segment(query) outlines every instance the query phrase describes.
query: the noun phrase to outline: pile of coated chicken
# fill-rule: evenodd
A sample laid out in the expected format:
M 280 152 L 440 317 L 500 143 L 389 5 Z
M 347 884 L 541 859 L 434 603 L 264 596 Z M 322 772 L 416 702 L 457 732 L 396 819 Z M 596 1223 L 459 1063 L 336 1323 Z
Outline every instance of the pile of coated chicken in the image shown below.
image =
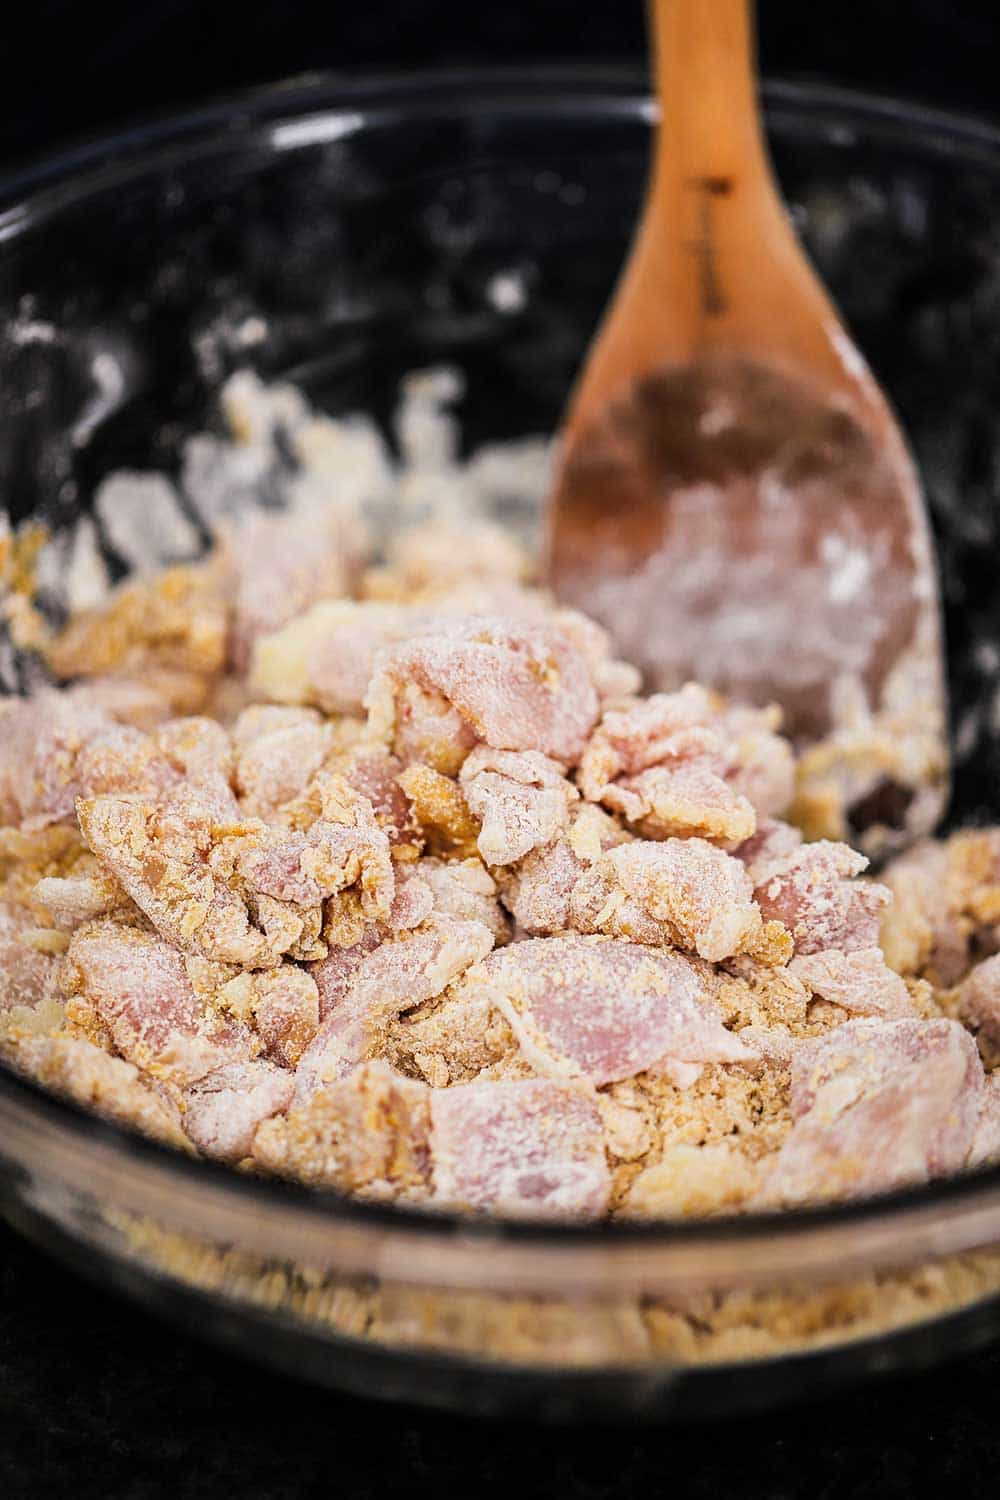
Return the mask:
M 729 705 L 698 684 L 646 698 L 600 627 L 533 588 L 521 547 L 489 522 L 434 517 L 397 530 L 377 564 L 367 559 L 362 525 L 332 479 L 294 507 L 225 519 L 206 558 L 124 582 L 41 643 L 54 683 L 0 708 L 0 1056 L 17 1070 L 105 1115 L 192 1153 L 377 1199 L 526 1217 L 668 1216 L 779 1207 L 858 1196 L 959 1171 L 1000 1155 L 1000 984 L 1000 831 L 971 832 L 912 850 L 877 885 L 847 845 L 803 838 L 782 816 L 795 796 L 795 760 L 773 712 Z M 310 424 L 291 402 L 291 436 L 307 451 Z

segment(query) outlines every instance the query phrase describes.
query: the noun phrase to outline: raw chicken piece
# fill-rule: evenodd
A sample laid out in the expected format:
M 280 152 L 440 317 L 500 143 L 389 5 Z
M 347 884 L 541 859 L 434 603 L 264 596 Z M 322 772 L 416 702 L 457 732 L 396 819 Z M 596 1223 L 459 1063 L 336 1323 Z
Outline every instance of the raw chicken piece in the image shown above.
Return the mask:
M 496 883 L 478 859 L 454 860 L 445 863 L 433 858 L 424 858 L 417 864 L 416 869 L 422 881 L 429 886 L 433 897 L 434 911 L 441 915 L 480 923 L 490 930 L 498 947 L 508 941 L 511 935 L 509 923 L 498 900 Z
M 396 896 L 386 925 L 393 933 L 416 928 L 432 914 L 479 922 L 490 930 L 499 944 L 510 939 L 510 925 L 496 897 L 496 885 L 478 859 L 445 863 L 428 858 L 397 867 Z
M 344 993 L 358 963 L 381 943 L 421 926 L 431 918 L 471 922 L 487 928 L 499 944 L 510 939 L 510 926 L 496 898 L 496 888 L 486 869 L 476 860 L 445 864 L 429 858 L 416 862 L 403 864 L 397 869 L 395 898 L 387 918 L 375 924 L 345 922 L 332 942 L 328 957 L 316 970 L 321 975 L 324 1015 Z
M 414 633 L 419 614 L 408 606 L 346 600 L 323 600 L 289 621 L 281 630 L 260 636 L 254 647 L 250 672 L 251 689 L 276 703 L 312 705 L 330 714 L 361 714 L 379 650 Z
M 532 850 L 555 840 L 569 825 L 569 810 L 580 794 L 565 777 L 562 765 L 537 752 L 510 752 L 478 747 L 466 759 L 459 778 L 469 809 L 482 823 L 477 842 L 480 855 L 488 865 L 512 864 Z
M 706 756 L 713 756 L 722 764 L 722 738 L 710 727 L 717 716 L 712 700 L 705 690 L 694 684 L 688 684 L 676 693 L 655 695 L 606 711 L 588 743 L 580 764 L 579 782 L 584 796 L 590 800 L 600 800 L 608 786 L 623 774 L 631 776 L 657 765 L 675 764 Z
M 102 711 L 116 721 L 148 732 L 178 709 L 173 698 L 170 673 L 165 676 L 151 670 L 140 677 L 123 674 L 92 677 L 64 691 L 70 700 Z
M 974 967 L 958 988 L 956 994 L 956 1016 L 976 1032 L 980 1048 L 988 1064 L 995 1067 L 1000 1061 L 1000 955 L 993 955 Z
M 160 752 L 174 769 L 185 779 L 208 782 L 218 777 L 228 782 L 231 778 L 233 767 L 233 751 L 230 738 L 223 726 L 212 718 L 194 715 L 170 719 L 156 727 L 151 736 Z
M 979 1114 L 967 1164 L 970 1169 L 996 1164 L 1000 1159 L 1000 1072 L 993 1072 L 986 1077 L 983 1084 Z
M 111 796 L 79 801 L 80 826 L 90 848 L 111 870 L 118 881 L 163 936 L 178 947 L 224 961 L 250 965 L 266 965 L 274 962 L 304 934 L 304 923 L 270 937 L 253 925 L 247 904 L 231 884 L 214 876 L 207 857 L 219 835 L 219 808 L 192 788 L 181 787 L 158 804 Z M 240 828 L 239 812 L 236 808 L 224 830 Z
M 322 766 L 331 749 L 331 732 L 319 714 L 304 708 L 255 705 L 241 713 L 233 728 L 235 756 L 234 784 L 245 813 L 267 820 L 276 815 L 285 803 L 302 792 L 312 777 Z
M 37 1035 L 23 1034 L 7 1040 L 3 1049 L 15 1067 L 44 1087 L 69 1098 L 98 1115 L 184 1152 L 191 1148 L 182 1130 L 178 1108 L 160 1089 L 144 1080 L 134 1063 L 112 1056 L 87 1039 L 63 1035 Z
M 184 777 L 161 753 L 153 737 L 129 726 L 115 725 L 91 739 L 81 751 L 78 760 L 79 797 L 92 797 L 112 794 L 154 798 L 165 795 L 180 784 Z
M 606 788 L 600 800 L 610 811 L 619 813 L 644 837 L 652 839 L 695 836 L 729 847 L 742 843 L 753 834 L 757 823 L 754 809 L 746 798 L 740 795 L 702 759 L 696 759 L 673 768 L 658 765 L 632 776 L 623 776 Z
M 228 738 L 219 724 L 204 718 L 184 718 L 161 723 L 148 733 L 131 725 L 116 722 L 105 709 L 94 705 L 90 691 L 76 690 L 65 694 L 46 689 L 35 697 L 11 702 L 0 713 L 0 815 L 5 823 L 23 825 L 27 831 L 72 820 L 77 797 L 113 792 L 130 792 L 150 796 L 163 794 L 187 776 L 200 778 L 215 770 L 228 771 Z
M 290 1109 L 287 1115 L 266 1121 L 257 1131 L 252 1153 L 259 1167 L 315 1186 L 327 1185 L 377 1198 L 420 1197 L 427 1195 L 430 1174 L 429 1131 L 429 1089 L 424 1085 L 394 1074 L 385 1062 L 375 1061 L 362 1064 L 346 1077 L 321 1087 L 305 1103 Z
M 226 1162 L 234 1163 L 250 1155 L 258 1126 L 264 1121 L 287 1110 L 294 1092 L 294 1078 L 289 1072 L 266 1061 L 249 1061 L 228 1064 L 199 1080 L 184 1095 L 183 1127 L 187 1136 L 203 1155 Z
M 731 846 L 752 836 L 757 817 L 783 811 L 793 793 L 794 763 L 789 745 L 776 734 L 777 719 L 775 711 L 727 707 L 699 686 L 690 683 L 677 692 L 632 701 L 607 711 L 589 742 L 581 762 L 580 783 L 584 796 L 623 814 L 647 838 L 694 834 Z
M 802 835 L 800 829 L 776 819 L 765 819 L 758 822 L 756 833 L 731 852 L 745 865 L 755 886 L 763 883 L 772 865 L 780 863 L 787 856 L 798 850 L 802 843 Z
M 320 1017 L 318 989 L 314 977 L 292 963 L 282 963 L 278 968 L 261 971 L 239 971 L 229 980 L 220 980 L 212 1002 L 244 1023 L 252 1023 L 268 1055 L 282 1066 L 294 1067 L 318 1029 Z
M 528 936 L 546 936 L 563 932 L 571 927 L 570 906 L 573 895 L 585 867 L 566 838 L 533 852 L 521 863 L 513 877 L 505 881 L 502 890 L 502 898 L 520 930 Z
M 754 902 L 750 879 L 740 862 L 700 838 L 632 842 L 607 852 L 596 867 L 599 873 L 610 871 L 615 885 L 657 923 L 665 924 L 677 945 L 697 952 L 703 958 L 715 963 L 749 947 L 761 928 L 760 914 Z
M 284 805 L 281 816 L 281 824 L 305 835 L 306 839 L 324 850 L 330 869 L 324 874 L 318 866 L 315 873 L 323 886 L 323 895 L 334 895 L 351 886 L 357 886 L 362 911 L 367 918 L 387 916 L 394 893 L 394 877 L 389 838 L 370 799 L 354 787 L 348 777 L 332 769 L 324 769 L 315 775 L 301 794 Z
M 648 1070 L 670 1068 L 676 1063 L 743 1062 L 757 1055 L 726 1029 L 691 965 L 680 955 L 646 948 L 622 940 L 570 936 L 525 940 L 493 953 L 466 976 L 457 993 L 488 995 L 510 1025 L 534 1070 L 551 1076 L 583 1077 L 598 1085 Z
M 970 1154 L 980 1114 L 983 1072 L 973 1039 L 953 1020 L 893 1020 L 853 1020 L 795 1048 L 792 1055 L 792 1130 L 769 1166 L 765 1190 L 770 1198 L 785 1205 L 860 1197 L 960 1171 Z
M 320 1021 L 324 1022 L 341 1005 L 348 993 L 362 963 L 384 943 L 393 937 L 384 923 L 365 925 L 358 940 L 348 945 L 331 945 L 326 957 L 312 966 L 311 972 L 317 987 Z
M 400 782 L 403 765 L 402 761 L 378 747 L 360 744 L 335 757 L 331 763 L 342 774 L 352 787 L 372 804 L 378 824 L 386 833 L 391 848 L 402 852 L 408 847 L 418 854 L 423 843 L 410 801 Z
M 386 925 L 394 932 L 406 931 L 418 927 L 434 910 L 434 894 L 430 886 L 417 869 L 410 864 L 397 874 L 395 895 Z
M 780 860 L 773 861 L 754 893 L 763 917 L 781 921 L 792 934 L 797 954 L 813 954 L 832 949 L 848 952 L 875 947 L 878 943 L 879 914 L 892 897 L 885 886 L 853 879 L 867 867 L 868 859 L 845 845 L 823 840 L 801 846 Z
M 166 942 L 144 931 L 105 920 L 80 929 L 72 936 L 64 965 L 63 987 L 89 1004 L 110 1034 L 117 1051 L 147 1073 L 182 1090 L 225 1064 L 249 1061 L 258 1046 L 248 1028 L 223 1018 L 196 995 L 181 954 Z
M 529 561 L 523 549 L 509 531 L 483 521 L 471 529 L 465 521 L 459 524 L 437 516 L 425 522 L 396 532 L 388 540 L 386 565 L 369 571 L 365 584 L 374 597 L 400 599 L 427 598 L 460 588 L 506 580 L 518 585 L 526 580 L 530 571 Z
M 219 723 L 199 715 L 167 720 L 148 734 L 128 725 L 114 725 L 89 740 L 77 759 L 81 796 L 89 798 L 105 795 L 130 795 L 151 799 L 163 797 L 186 782 L 213 787 L 228 787 L 232 756 L 229 738 Z
M 601 1120 L 594 1100 L 584 1092 L 546 1080 L 476 1083 L 430 1093 L 431 1147 L 435 1201 L 447 1207 L 536 1219 L 597 1218 L 607 1210 L 611 1181 L 604 1153 Z
M 464 730 L 458 753 L 480 740 L 495 749 L 534 750 L 572 766 L 580 756 L 599 707 L 585 657 L 557 629 L 485 616 L 442 617 L 427 633 L 382 652 L 366 700 L 373 732 L 385 738 L 405 760 L 418 759 L 435 764 L 426 746 L 455 751 L 446 741 L 461 726 Z
M 532 852 L 510 872 L 504 872 L 502 899 L 523 931 L 530 936 L 558 933 L 576 925 L 571 909 L 575 892 L 585 872 L 598 863 L 603 852 L 629 841 L 630 837 L 602 810 L 590 804 L 582 804 L 570 812 L 571 827 L 569 833 L 552 844 Z M 606 891 L 598 891 L 596 903 L 590 912 L 590 893 L 589 889 L 578 896 L 576 917 L 582 920 L 586 914 L 599 916 L 606 906 Z
M 780 735 L 781 711 L 777 706 L 758 708 L 742 705 L 729 705 L 721 709 L 716 725 L 726 745 L 726 779 L 736 793 L 747 799 L 754 808 L 758 819 L 775 819 L 787 810 L 792 801 L 796 782 L 796 763 L 790 742 Z
M 578 648 L 587 660 L 593 682 L 601 704 L 612 706 L 630 698 L 640 690 L 641 675 L 638 669 L 614 656 L 612 639 L 609 633 L 593 619 L 571 608 L 563 607 L 550 614 L 552 621 Z
M 116 729 L 113 720 L 102 710 L 58 692 L 46 690 L 31 698 L 7 701 L 0 708 L 0 822 L 22 827 L 29 831 L 72 820 L 76 799 L 81 793 L 80 759 L 89 742 Z
M 360 536 L 357 519 L 336 506 L 328 492 L 321 501 L 303 504 L 286 513 L 250 512 L 239 519 L 226 551 L 234 576 L 234 615 L 230 657 L 236 670 L 244 673 L 250 662 L 255 642 L 267 633 L 275 632 L 318 601 L 342 597 L 350 592 L 360 570 Z
M 833 949 L 792 958 L 788 971 L 823 999 L 834 1003 L 855 1014 L 890 1018 L 914 1015 L 914 1006 L 904 981 L 886 963 L 881 949 L 876 947 L 844 953 Z
M 372 892 L 372 909 L 384 909 L 383 886 L 392 889 L 393 880 L 387 852 L 387 841 L 372 819 L 366 828 L 361 820 L 348 824 L 319 819 L 304 833 L 295 830 L 267 833 L 255 828 L 249 835 L 235 834 L 230 847 L 237 850 L 233 862 L 236 873 L 249 892 L 301 907 L 311 908 L 343 888 L 358 883 L 363 893 Z
M 381 932 L 373 932 L 352 950 L 332 948 L 329 957 L 314 968 L 324 1019 L 317 1036 L 303 1054 L 297 1070 L 297 1097 L 300 1101 L 325 1083 L 344 1076 L 371 1054 L 391 1022 L 402 1012 L 442 993 L 449 983 L 492 950 L 492 932 L 479 922 L 434 916 L 413 932 L 404 932 L 381 942 Z

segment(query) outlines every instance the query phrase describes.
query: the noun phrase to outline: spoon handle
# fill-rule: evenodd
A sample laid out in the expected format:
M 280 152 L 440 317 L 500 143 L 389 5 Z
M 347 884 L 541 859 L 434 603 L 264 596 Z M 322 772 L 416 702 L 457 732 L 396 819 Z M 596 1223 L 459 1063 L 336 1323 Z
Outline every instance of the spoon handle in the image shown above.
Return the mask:
M 662 114 L 652 182 L 653 193 L 675 190 L 687 195 L 708 183 L 720 196 L 745 186 L 748 174 L 770 176 L 757 101 L 755 54 L 751 0 L 650 0 L 654 77 Z

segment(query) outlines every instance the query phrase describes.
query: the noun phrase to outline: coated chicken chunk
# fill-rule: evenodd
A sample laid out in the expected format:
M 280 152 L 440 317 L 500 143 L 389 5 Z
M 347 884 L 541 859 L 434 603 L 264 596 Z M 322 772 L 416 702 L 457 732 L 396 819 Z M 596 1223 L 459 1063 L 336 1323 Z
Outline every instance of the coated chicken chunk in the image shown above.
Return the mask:
M 850 1020 L 826 1035 L 797 1047 L 792 1056 L 792 1130 L 769 1167 L 766 1192 L 784 1205 L 863 1196 L 956 1172 L 967 1163 L 980 1118 L 983 1069 L 970 1035 L 955 1020 Z
M 598 711 L 597 696 L 585 657 L 559 630 L 487 617 L 442 617 L 436 628 L 406 643 L 387 648 L 379 657 L 367 698 L 373 731 L 383 735 L 404 760 L 423 760 L 443 771 L 458 770 L 468 751 L 479 741 L 497 750 L 535 751 L 571 766 L 578 760 Z
M 597 1218 L 606 1211 L 610 1194 L 610 1178 L 604 1154 L 600 1117 L 592 1098 L 570 1087 L 543 1079 L 520 1082 L 474 1084 L 430 1093 L 430 1137 L 435 1200 L 445 1206 L 534 1219 Z
M 723 1026 L 719 1013 L 703 989 L 696 972 L 682 956 L 614 939 L 567 937 L 525 940 L 493 953 L 467 974 L 460 992 L 486 995 L 509 1023 L 529 1064 L 538 1072 L 553 1077 L 583 1077 L 597 1086 L 655 1068 L 700 1064 L 708 1061 L 743 1062 L 756 1054 Z
M 64 965 L 63 988 L 71 995 L 70 1014 L 90 1011 L 98 1026 L 107 1030 L 117 1052 L 150 1076 L 183 1090 L 223 1066 L 249 1061 L 259 1045 L 248 1028 L 223 1016 L 195 992 L 183 955 L 167 941 L 140 929 L 105 921 L 82 926 L 71 938 Z
M 364 906 L 374 914 L 390 906 L 394 883 L 387 837 L 377 824 L 370 803 L 332 773 L 313 783 L 298 805 L 290 804 L 289 819 L 308 826 L 283 828 L 244 818 L 228 785 L 219 780 L 185 784 L 156 801 L 108 796 L 79 801 L 78 814 L 86 842 L 163 936 L 185 951 L 250 967 L 272 967 L 284 956 L 313 959 L 322 956 L 322 901 L 356 886 Z

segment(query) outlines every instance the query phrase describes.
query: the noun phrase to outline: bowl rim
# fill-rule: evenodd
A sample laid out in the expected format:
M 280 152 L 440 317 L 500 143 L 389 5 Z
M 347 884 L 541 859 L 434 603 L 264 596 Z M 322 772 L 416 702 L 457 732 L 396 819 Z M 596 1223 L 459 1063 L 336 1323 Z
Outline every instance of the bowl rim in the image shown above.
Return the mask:
M 529 65 L 451 66 L 422 70 L 387 69 L 350 73 L 333 70 L 310 72 L 212 97 L 200 104 L 133 117 L 114 129 L 82 135 L 0 172 L 0 242 L 36 221 L 41 212 L 52 211 L 74 198 L 126 176 L 165 164 L 158 152 L 171 147 L 210 149 L 238 136 L 245 142 L 249 126 L 281 125 L 282 117 L 329 115 L 329 134 L 317 129 L 311 140 L 318 144 L 342 134 L 352 114 L 367 110 L 369 124 L 380 106 L 432 114 L 442 109 L 467 115 L 489 107 L 563 110 L 567 103 L 600 105 L 651 124 L 659 117 L 645 67 L 636 63 L 593 64 L 567 61 Z M 925 146 L 936 136 L 939 148 L 1000 150 L 1000 125 L 981 115 L 945 109 L 902 97 L 799 78 L 763 78 L 760 89 L 767 118 L 790 110 L 813 114 L 850 115 L 854 121 L 923 134 Z M 309 144 L 291 136 L 286 146 Z
M 404 1279 L 463 1284 L 560 1291 L 571 1282 L 605 1292 L 781 1281 L 793 1270 L 804 1276 L 916 1263 L 917 1259 L 983 1247 L 1000 1241 L 1000 1166 L 845 1204 L 697 1220 L 620 1221 L 580 1224 L 468 1218 L 442 1211 L 363 1202 L 336 1191 L 245 1175 L 213 1162 L 193 1159 L 54 1095 L 0 1064 L 0 1163 L 18 1175 L 110 1197 L 122 1193 L 144 1212 L 153 1212 L 175 1194 L 177 1214 L 195 1230 L 222 1214 L 236 1244 L 246 1243 L 244 1207 L 252 1207 L 261 1251 L 326 1257 L 338 1268 L 371 1272 L 374 1255 L 382 1274 Z M 0 242 L 12 239 L 89 194 L 226 147 L 241 149 L 260 131 L 274 151 L 302 149 L 405 114 L 596 112 L 651 126 L 657 117 L 641 68 L 566 64 L 403 73 L 306 74 L 128 125 L 118 132 L 72 144 L 0 179 Z M 767 114 L 823 118 L 844 132 L 867 126 L 885 136 L 918 134 L 925 148 L 971 154 L 984 150 L 1000 167 L 1000 129 L 983 119 L 835 86 L 772 80 L 763 89 Z

